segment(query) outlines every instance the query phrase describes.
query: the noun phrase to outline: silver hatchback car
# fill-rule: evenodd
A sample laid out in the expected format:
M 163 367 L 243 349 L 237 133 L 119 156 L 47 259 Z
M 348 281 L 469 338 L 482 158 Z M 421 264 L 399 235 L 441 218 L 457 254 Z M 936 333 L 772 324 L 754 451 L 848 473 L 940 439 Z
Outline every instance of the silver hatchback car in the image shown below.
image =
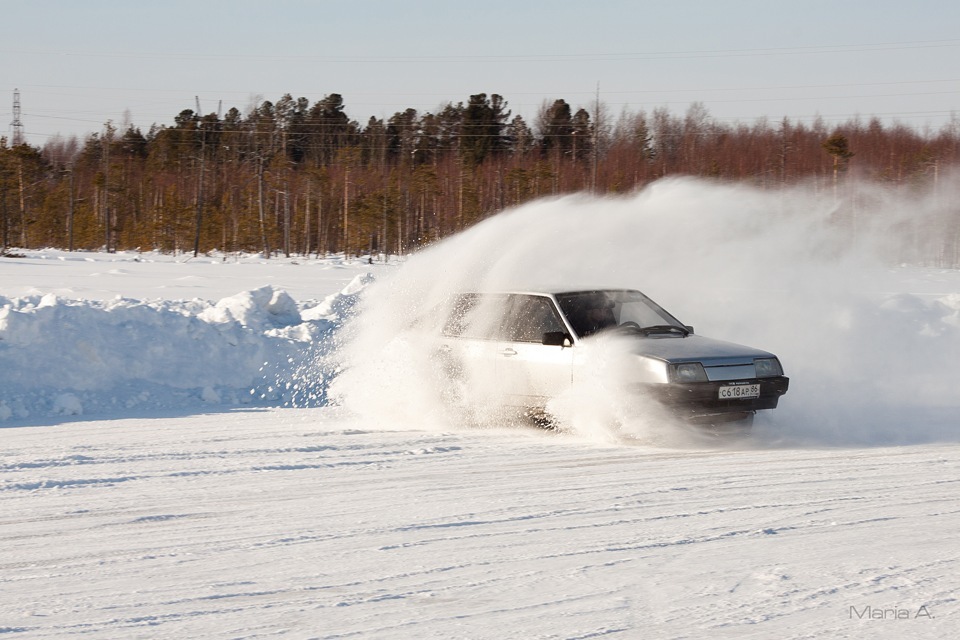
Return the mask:
M 448 375 L 465 383 L 481 385 L 483 394 L 502 406 L 518 408 L 531 415 L 545 415 L 547 403 L 597 372 L 590 359 L 600 345 L 617 355 L 619 387 L 646 396 L 688 421 L 710 424 L 733 422 L 749 425 L 756 410 L 774 409 L 790 384 L 776 355 L 765 351 L 695 335 L 693 331 L 638 290 L 612 289 L 606 290 L 472 293 L 458 295 L 443 326 L 440 353 Z

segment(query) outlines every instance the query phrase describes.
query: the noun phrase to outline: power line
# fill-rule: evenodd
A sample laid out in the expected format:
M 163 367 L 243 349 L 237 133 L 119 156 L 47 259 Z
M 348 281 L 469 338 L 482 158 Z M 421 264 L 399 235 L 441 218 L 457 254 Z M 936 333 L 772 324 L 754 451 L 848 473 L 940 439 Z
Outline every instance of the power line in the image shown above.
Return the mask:
M 1 54 L 48 55 L 59 56 L 156 59 L 223 60 L 231 61 L 242 60 L 287 61 L 293 60 L 327 62 L 446 62 L 453 61 L 468 62 L 472 61 L 489 62 L 538 62 L 605 61 L 655 59 L 687 59 L 707 57 L 763 57 L 781 55 L 831 54 L 955 47 L 960 46 L 960 39 L 932 40 L 865 43 L 746 49 L 669 50 L 662 51 L 553 53 L 510 55 L 468 55 L 412 56 L 397 55 L 383 56 L 344 56 L 226 53 L 218 54 L 187 52 L 98 52 L 0 49 Z

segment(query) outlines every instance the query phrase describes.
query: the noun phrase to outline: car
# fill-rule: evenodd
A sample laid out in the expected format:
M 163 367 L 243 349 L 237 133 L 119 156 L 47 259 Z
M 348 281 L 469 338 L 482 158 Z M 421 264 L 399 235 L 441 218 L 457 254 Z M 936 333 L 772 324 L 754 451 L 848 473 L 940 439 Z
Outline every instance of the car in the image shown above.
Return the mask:
M 640 291 L 629 289 L 480 292 L 461 293 L 454 297 L 442 325 L 437 355 L 443 364 L 444 375 L 458 383 L 463 391 L 489 399 L 499 406 L 519 409 L 550 424 L 548 403 L 598 374 L 597 362 L 604 362 L 604 375 L 613 374 L 622 392 L 648 399 L 677 416 L 695 424 L 751 424 L 756 411 L 774 409 L 790 385 L 778 357 L 766 351 L 700 336 Z

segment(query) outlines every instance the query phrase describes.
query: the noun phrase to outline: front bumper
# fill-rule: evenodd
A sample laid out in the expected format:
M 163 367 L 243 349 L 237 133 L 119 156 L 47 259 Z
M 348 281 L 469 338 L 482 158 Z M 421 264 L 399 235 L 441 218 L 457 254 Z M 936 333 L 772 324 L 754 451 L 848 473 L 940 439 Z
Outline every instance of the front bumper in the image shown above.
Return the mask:
M 787 392 L 789 385 L 789 378 L 782 376 L 777 377 L 717 382 L 678 383 L 650 385 L 644 387 L 651 397 L 674 412 L 687 417 L 708 416 L 729 413 L 750 413 L 759 410 L 776 408 L 780 397 Z M 760 397 L 750 398 L 720 399 L 720 388 L 724 386 L 760 384 Z

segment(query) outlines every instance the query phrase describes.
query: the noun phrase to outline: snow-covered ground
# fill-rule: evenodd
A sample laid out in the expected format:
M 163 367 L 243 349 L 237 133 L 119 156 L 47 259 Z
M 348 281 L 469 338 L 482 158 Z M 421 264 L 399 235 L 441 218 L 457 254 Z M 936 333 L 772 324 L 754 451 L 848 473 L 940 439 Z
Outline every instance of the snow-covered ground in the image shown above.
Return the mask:
M 681 181 L 620 201 L 548 200 L 499 217 L 399 264 L 331 259 L 275 259 L 22 251 L 0 263 L 0 634 L 14 638 L 342 638 L 704 638 L 952 638 L 960 617 L 960 271 L 879 265 L 866 251 L 824 251 L 815 218 L 750 226 L 744 217 L 769 204 L 763 195 Z M 519 273 L 529 281 L 609 282 L 643 289 L 699 332 L 773 350 L 784 360 L 792 388 L 777 410 L 759 418 L 753 435 L 739 441 L 673 434 L 642 421 L 610 420 L 605 396 L 585 397 L 568 434 L 506 425 L 478 429 L 434 410 L 423 391 L 432 384 L 398 333 L 411 309 L 421 309 L 463 283 L 514 286 Z M 573 235 L 561 232 L 591 211 L 594 224 Z M 688 211 L 717 211 L 718 221 L 687 222 Z M 798 194 L 797 209 L 818 211 Z

